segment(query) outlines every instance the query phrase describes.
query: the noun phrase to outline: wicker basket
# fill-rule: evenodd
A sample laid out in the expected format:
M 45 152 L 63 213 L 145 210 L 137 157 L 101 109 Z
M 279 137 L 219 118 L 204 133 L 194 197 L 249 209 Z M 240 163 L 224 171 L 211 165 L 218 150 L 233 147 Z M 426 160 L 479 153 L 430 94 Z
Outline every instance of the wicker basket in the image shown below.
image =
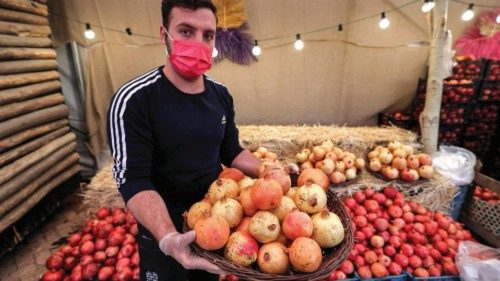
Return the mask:
M 345 229 L 345 237 L 341 244 L 331 249 L 323 249 L 323 260 L 318 270 L 312 273 L 303 273 L 296 271 L 292 268 L 285 275 L 279 275 L 267 274 L 259 271 L 255 263 L 253 267 L 248 268 L 233 264 L 225 259 L 222 250 L 218 251 L 207 251 L 201 248 L 194 243 L 191 244 L 193 251 L 200 256 L 205 258 L 218 266 L 223 270 L 229 274 L 233 274 L 244 280 L 274 280 L 278 281 L 301 280 L 321 280 L 325 278 L 346 259 L 354 243 L 352 224 L 345 208 L 337 196 L 330 190 L 328 193 L 328 201 L 327 205 L 330 211 L 338 215 Z M 188 231 L 187 225 L 184 223 L 184 230 Z
M 473 202 L 470 206 L 468 212 L 470 218 L 480 223 L 484 227 L 490 231 L 496 236 L 500 236 L 500 203 L 492 204 L 476 198 L 473 198 Z

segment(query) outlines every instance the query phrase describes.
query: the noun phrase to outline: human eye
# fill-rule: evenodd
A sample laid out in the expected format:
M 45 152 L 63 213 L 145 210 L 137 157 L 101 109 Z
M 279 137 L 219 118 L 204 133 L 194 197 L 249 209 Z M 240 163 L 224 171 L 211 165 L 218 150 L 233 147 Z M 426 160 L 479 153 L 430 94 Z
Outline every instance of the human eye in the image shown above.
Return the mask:
M 205 33 L 204 36 L 205 40 L 209 41 L 213 41 L 215 38 L 215 33 L 209 32 L 210 33 Z
M 192 34 L 192 31 L 190 29 L 186 28 L 183 28 L 179 30 L 179 33 L 183 36 L 187 37 Z

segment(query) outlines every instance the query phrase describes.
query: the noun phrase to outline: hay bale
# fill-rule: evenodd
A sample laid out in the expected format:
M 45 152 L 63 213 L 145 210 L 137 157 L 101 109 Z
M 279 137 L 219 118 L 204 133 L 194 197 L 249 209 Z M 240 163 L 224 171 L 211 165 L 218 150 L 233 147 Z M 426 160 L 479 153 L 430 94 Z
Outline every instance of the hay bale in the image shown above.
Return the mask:
M 254 152 L 258 147 L 263 146 L 276 153 L 281 161 L 287 163 L 296 163 L 295 154 L 304 148 L 311 148 L 330 138 L 336 145 L 357 155 L 364 157 L 369 149 L 377 144 L 392 141 L 398 141 L 419 148 L 420 146 L 414 133 L 395 127 L 354 127 L 322 126 L 239 126 L 241 145 Z M 365 171 L 359 180 L 345 187 L 334 188 L 334 192 L 341 198 L 352 195 L 356 191 L 363 190 L 368 186 L 379 190 L 388 185 L 392 185 L 396 187 L 406 195 L 408 200 L 416 201 L 430 210 L 449 213 L 450 204 L 458 189 L 454 184 L 440 175 L 436 175 L 433 179 L 416 184 L 404 184 L 382 180 Z M 112 176 L 112 161 L 96 174 L 84 192 L 84 203 L 91 212 L 102 206 L 117 207 L 125 207 Z

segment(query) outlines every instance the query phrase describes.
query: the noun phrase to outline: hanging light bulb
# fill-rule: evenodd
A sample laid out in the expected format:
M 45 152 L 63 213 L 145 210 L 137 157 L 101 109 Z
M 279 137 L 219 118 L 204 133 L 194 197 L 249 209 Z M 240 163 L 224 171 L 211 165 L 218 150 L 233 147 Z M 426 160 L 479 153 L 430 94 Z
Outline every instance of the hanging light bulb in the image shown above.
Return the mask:
M 304 48 L 304 44 L 302 40 L 301 39 L 300 34 L 296 34 L 296 40 L 294 45 L 296 50 L 302 50 Z
M 430 11 L 434 8 L 435 4 L 434 0 L 425 0 L 424 3 L 421 8 L 422 12 L 426 13 Z
M 254 46 L 252 50 L 252 52 L 254 56 L 259 56 L 261 53 L 261 49 L 258 44 L 258 42 L 256 39 L 254 42 Z
M 461 17 L 463 21 L 468 21 L 472 19 L 474 17 L 473 4 L 469 4 L 468 9 L 463 13 Z
M 386 18 L 385 13 L 386 12 L 382 12 L 381 15 L 381 19 L 379 23 L 379 27 L 382 29 L 385 29 L 389 27 L 390 23 L 389 19 Z
M 215 47 L 215 45 L 212 52 L 212 57 L 214 58 L 218 56 L 218 51 Z
M 500 13 L 496 18 L 496 21 L 499 25 L 500 23 Z
M 95 38 L 95 33 L 91 28 L 91 27 L 90 23 L 86 23 L 86 29 L 84 33 L 84 34 L 86 38 L 91 40 Z
M 342 24 L 339 24 L 338 29 L 338 31 L 343 31 L 343 27 Z

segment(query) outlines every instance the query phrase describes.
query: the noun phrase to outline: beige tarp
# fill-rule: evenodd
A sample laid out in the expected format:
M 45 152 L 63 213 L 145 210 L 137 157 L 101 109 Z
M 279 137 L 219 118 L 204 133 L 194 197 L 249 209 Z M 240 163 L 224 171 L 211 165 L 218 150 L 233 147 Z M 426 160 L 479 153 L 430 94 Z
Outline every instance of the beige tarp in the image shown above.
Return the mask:
M 293 48 L 294 34 L 350 21 L 379 13 L 412 1 L 404 0 L 247 0 L 248 21 L 253 35 L 258 39 L 284 35 L 291 35 L 288 39 L 260 42 L 263 50 L 258 62 L 248 66 L 241 66 L 225 61 L 215 65 L 208 74 L 228 87 L 235 100 L 236 118 L 238 124 L 298 124 L 309 123 L 363 125 L 375 125 L 378 112 L 404 109 L 410 105 L 417 85 L 417 79 L 423 76 L 429 50 L 427 46 L 411 47 L 406 44 L 429 40 L 426 15 L 420 11 L 421 1 L 387 14 L 392 23 L 386 31 L 378 28 L 379 18 L 371 18 L 345 27 L 343 33 L 333 29 L 302 36 L 306 47 L 299 53 Z M 166 59 L 163 46 L 158 37 L 161 21 L 160 0 L 48 0 L 54 43 L 61 44 L 73 40 L 87 47 L 86 78 L 86 112 L 90 135 L 90 146 L 97 157 L 107 148 L 105 122 L 110 97 L 124 82 L 163 63 Z M 450 1 L 449 25 L 455 39 L 469 23 L 460 20 L 461 13 L 466 9 L 465 5 Z M 96 36 L 94 40 L 84 39 L 85 22 L 93 23 Z M 133 33 L 147 36 L 129 36 L 124 32 L 128 26 Z M 481 4 L 494 5 L 496 0 L 480 0 Z M 102 30 L 95 25 L 106 27 Z

